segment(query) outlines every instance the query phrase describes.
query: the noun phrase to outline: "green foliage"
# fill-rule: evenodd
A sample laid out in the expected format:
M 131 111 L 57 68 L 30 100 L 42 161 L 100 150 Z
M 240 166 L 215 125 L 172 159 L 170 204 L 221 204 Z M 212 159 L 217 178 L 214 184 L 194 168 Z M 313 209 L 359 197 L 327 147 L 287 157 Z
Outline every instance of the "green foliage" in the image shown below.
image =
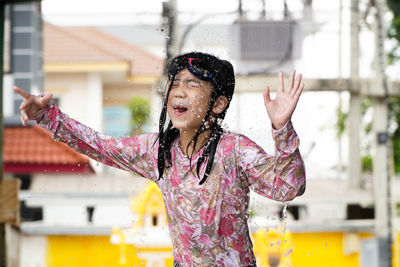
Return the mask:
M 342 108 L 342 104 L 340 100 L 338 107 L 337 108 L 337 124 L 336 122 L 337 129 L 337 133 L 338 137 L 340 137 L 342 136 L 344 132 L 346 127 L 345 126 L 346 121 L 348 114 L 344 112 L 343 112 Z
M 389 9 L 392 13 L 393 14 L 393 18 L 389 27 L 388 32 L 388 38 L 396 41 L 397 44 L 400 42 L 400 0 L 387 0 L 387 5 Z M 400 50 L 398 45 L 396 45 L 390 52 L 389 55 L 389 64 L 392 64 L 400 59 Z
M 132 134 L 139 134 L 143 132 L 143 126 L 149 121 L 150 113 L 150 102 L 147 98 L 141 97 L 133 97 L 130 102 L 129 101 L 128 107 L 131 113 L 131 118 L 133 126 L 133 129 Z
M 370 155 L 366 155 L 362 157 L 362 171 L 365 172 L 372 172 L 373 168 L 373 163 L 372 156 Z
M 396 45 L 389 54 L 389 63 L 392 64 L 400 59 L 400 49 L 399 45 L 400 41 L 400 0 L 387 0 L 387 5 L 393 16 L 390 26 L 388 30 L 388 37 L 396 42 Z M 394 160 L 394 170 L 396 173 L 400 173 L 400 127 L 400 100 L 397 98 L 392 98 L 390 102 L 390 108 L 392 120 L 391 124 L 395 123 L 395 129 L 392 135 L 392 141 Z
M 392 134 L 392 141 L 394 160 L 394 169 L 395 173 L 400 173 L 400 121 L 400 99 L 398 98 L 392 98 L 390 102 L 390 107 L 392 119 L 396 126 L 394 131 Z
M 249 213 L 249 218 L 253 218 L 256 214 L 256 213 L 252 208 Z

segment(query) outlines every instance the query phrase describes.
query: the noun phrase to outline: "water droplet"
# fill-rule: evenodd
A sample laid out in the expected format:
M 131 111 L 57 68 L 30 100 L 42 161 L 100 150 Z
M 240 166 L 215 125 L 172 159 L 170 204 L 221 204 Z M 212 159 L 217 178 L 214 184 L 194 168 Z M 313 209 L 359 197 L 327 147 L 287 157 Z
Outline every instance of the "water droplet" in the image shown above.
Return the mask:
M 286 233 L 287 227 L 286 229 L 287 221 L 287 211 L 288 203 L 286 202 L 284 202 L 284 206 L 282 212 L 282 219 L 281 223 L 282 233 Z
M 284 252 L 284 256 L 288 257 L 293 251 L 293 248 L 289 248 L 291 249 L 287 249 L 289 250 L 285 253 Z

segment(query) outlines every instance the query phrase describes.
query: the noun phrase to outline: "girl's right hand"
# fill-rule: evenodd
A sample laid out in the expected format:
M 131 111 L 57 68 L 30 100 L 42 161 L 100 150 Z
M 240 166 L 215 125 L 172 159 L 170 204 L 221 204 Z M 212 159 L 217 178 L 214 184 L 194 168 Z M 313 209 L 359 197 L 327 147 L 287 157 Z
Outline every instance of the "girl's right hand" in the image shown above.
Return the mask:
M 20 88 L 16 86 L 13 87 L 13 88 L 15 92 L 16 92 L 24 98 L 23 102 L 22 103 L 19 108 L 21 111 L 21 121 L 24 126 L 26 126 L 27 122 L 30 120 L 32 120 L 36 118 L 34 116 L 44 108 L 52 98 L 53 96 L 51 93 L 49 94 L 37 96 L 29 94 Z

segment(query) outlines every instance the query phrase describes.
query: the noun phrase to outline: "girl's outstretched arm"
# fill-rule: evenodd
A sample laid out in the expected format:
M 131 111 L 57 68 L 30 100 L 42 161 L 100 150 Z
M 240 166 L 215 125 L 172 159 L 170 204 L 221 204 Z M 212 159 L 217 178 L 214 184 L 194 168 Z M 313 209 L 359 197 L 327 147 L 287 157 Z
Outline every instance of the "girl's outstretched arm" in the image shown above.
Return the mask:
M 154 180 L 158 177 L 155 172 L 156 161 L 157 149 L 158 145 L 154 145 L 156 140 L 156 134 L 147 134 L 125 138 L 115 138 L 103 135 L 84 125 L 62 113 L 56 105 L 47 105 L 53 95 L 37 96 L 32 95 L 15 86 L 14 90 L 21 95 L 24 99 L 20 107 L 21 111 L 21 120 L 24 126 L 28 120 L 36 120 L 40 126 L 50 131 L 54 140 L 66 143 L 74 149 L 102 163 L 115 167 L 129 171 L 133 171 L 144 177 Z
M 264 102 L 267 113 L 271 121 L 273 128 L 273 136 L 275 143 L 275 156 L 270 156 L 254 143 L 246 137 L 242 136 L 239 142 L 241 167 L 246 178 L 251 188 L 258 193 L 275 200 L 283 201 L 287 201 L 291 200 L 295 197 L 303 194 L 305 190 L 305 170 L 303 161 L 298 148 L 300 142 L 290 120 L 305 85 L 301 83 L 302 77 L 300 73 L 296 78 L 294 69 L 289 76 L 289 86 L 285 89 L 283 78 L 283 73 L 279 71 L 278 80 L 278 88 L 276 98 L 272 100 L 270 97 L 270 89 L 268 86 L 264 93 Z
M 305 167 L 298 148 L 300 142 L 290 120 L 284 127 L 279 130 L 273 130 L 273 136 L 275 143 L 275 156 L 269 155 L 260 147 L 248 138 L 244 136 L 240 136 L 239 143 L 240 166 L 243 175 L 246 179 L 248 184 L 252 190 L 262 195 L 275 200 L 282 201 L 289 201 L 298 196 L 302 195 L 305 191 L 306 183 Z

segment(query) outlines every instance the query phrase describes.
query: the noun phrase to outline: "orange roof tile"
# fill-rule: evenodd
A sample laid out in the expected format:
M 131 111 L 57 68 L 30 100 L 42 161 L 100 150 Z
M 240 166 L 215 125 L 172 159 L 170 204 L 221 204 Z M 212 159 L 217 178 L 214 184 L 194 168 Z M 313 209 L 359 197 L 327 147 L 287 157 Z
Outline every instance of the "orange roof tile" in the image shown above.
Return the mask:
M 26 164 L 69 165 L 88 165 L 90 162 L 88 158 L 70 148 L 65 144 L 59 142 L 55 142 L 51 137 L 49 132 L 37 126 L 33 126 L 31 127 L 5 127 L 4 132 L 3 158 L 4 164 Z
M 44 57 L 45 63 L 96 62 L 122 61 L 130 63 L 131 68 L 130 75 L 160 75 L 163 67 L 163 61 L 160 57 L 155 56 L 136 46 L 119 39 L 97 29 L 92 27 L 75 27 L 61 28 L 44 22 Z
M 65 29 L 74 35 L 100 47 L 103 49 L 116 54 L 120 57 L 128 60 L 131 64 L 131 74 L 136 75 L 160 75 L 163 67 L 163 60 L 134 45 L 128 43 L 122 40 L 112 36 L 104 32 L 92 27 L 70 27 Z
M 79 38 L 62 28 L 52 25 L 48 23 L 44 23 L 43 29 L 44 41 L 44 59 L 45 63 L 57 63 L 98 62 L 116 62 L 123 61 L 123 59 L 93 44 Z

